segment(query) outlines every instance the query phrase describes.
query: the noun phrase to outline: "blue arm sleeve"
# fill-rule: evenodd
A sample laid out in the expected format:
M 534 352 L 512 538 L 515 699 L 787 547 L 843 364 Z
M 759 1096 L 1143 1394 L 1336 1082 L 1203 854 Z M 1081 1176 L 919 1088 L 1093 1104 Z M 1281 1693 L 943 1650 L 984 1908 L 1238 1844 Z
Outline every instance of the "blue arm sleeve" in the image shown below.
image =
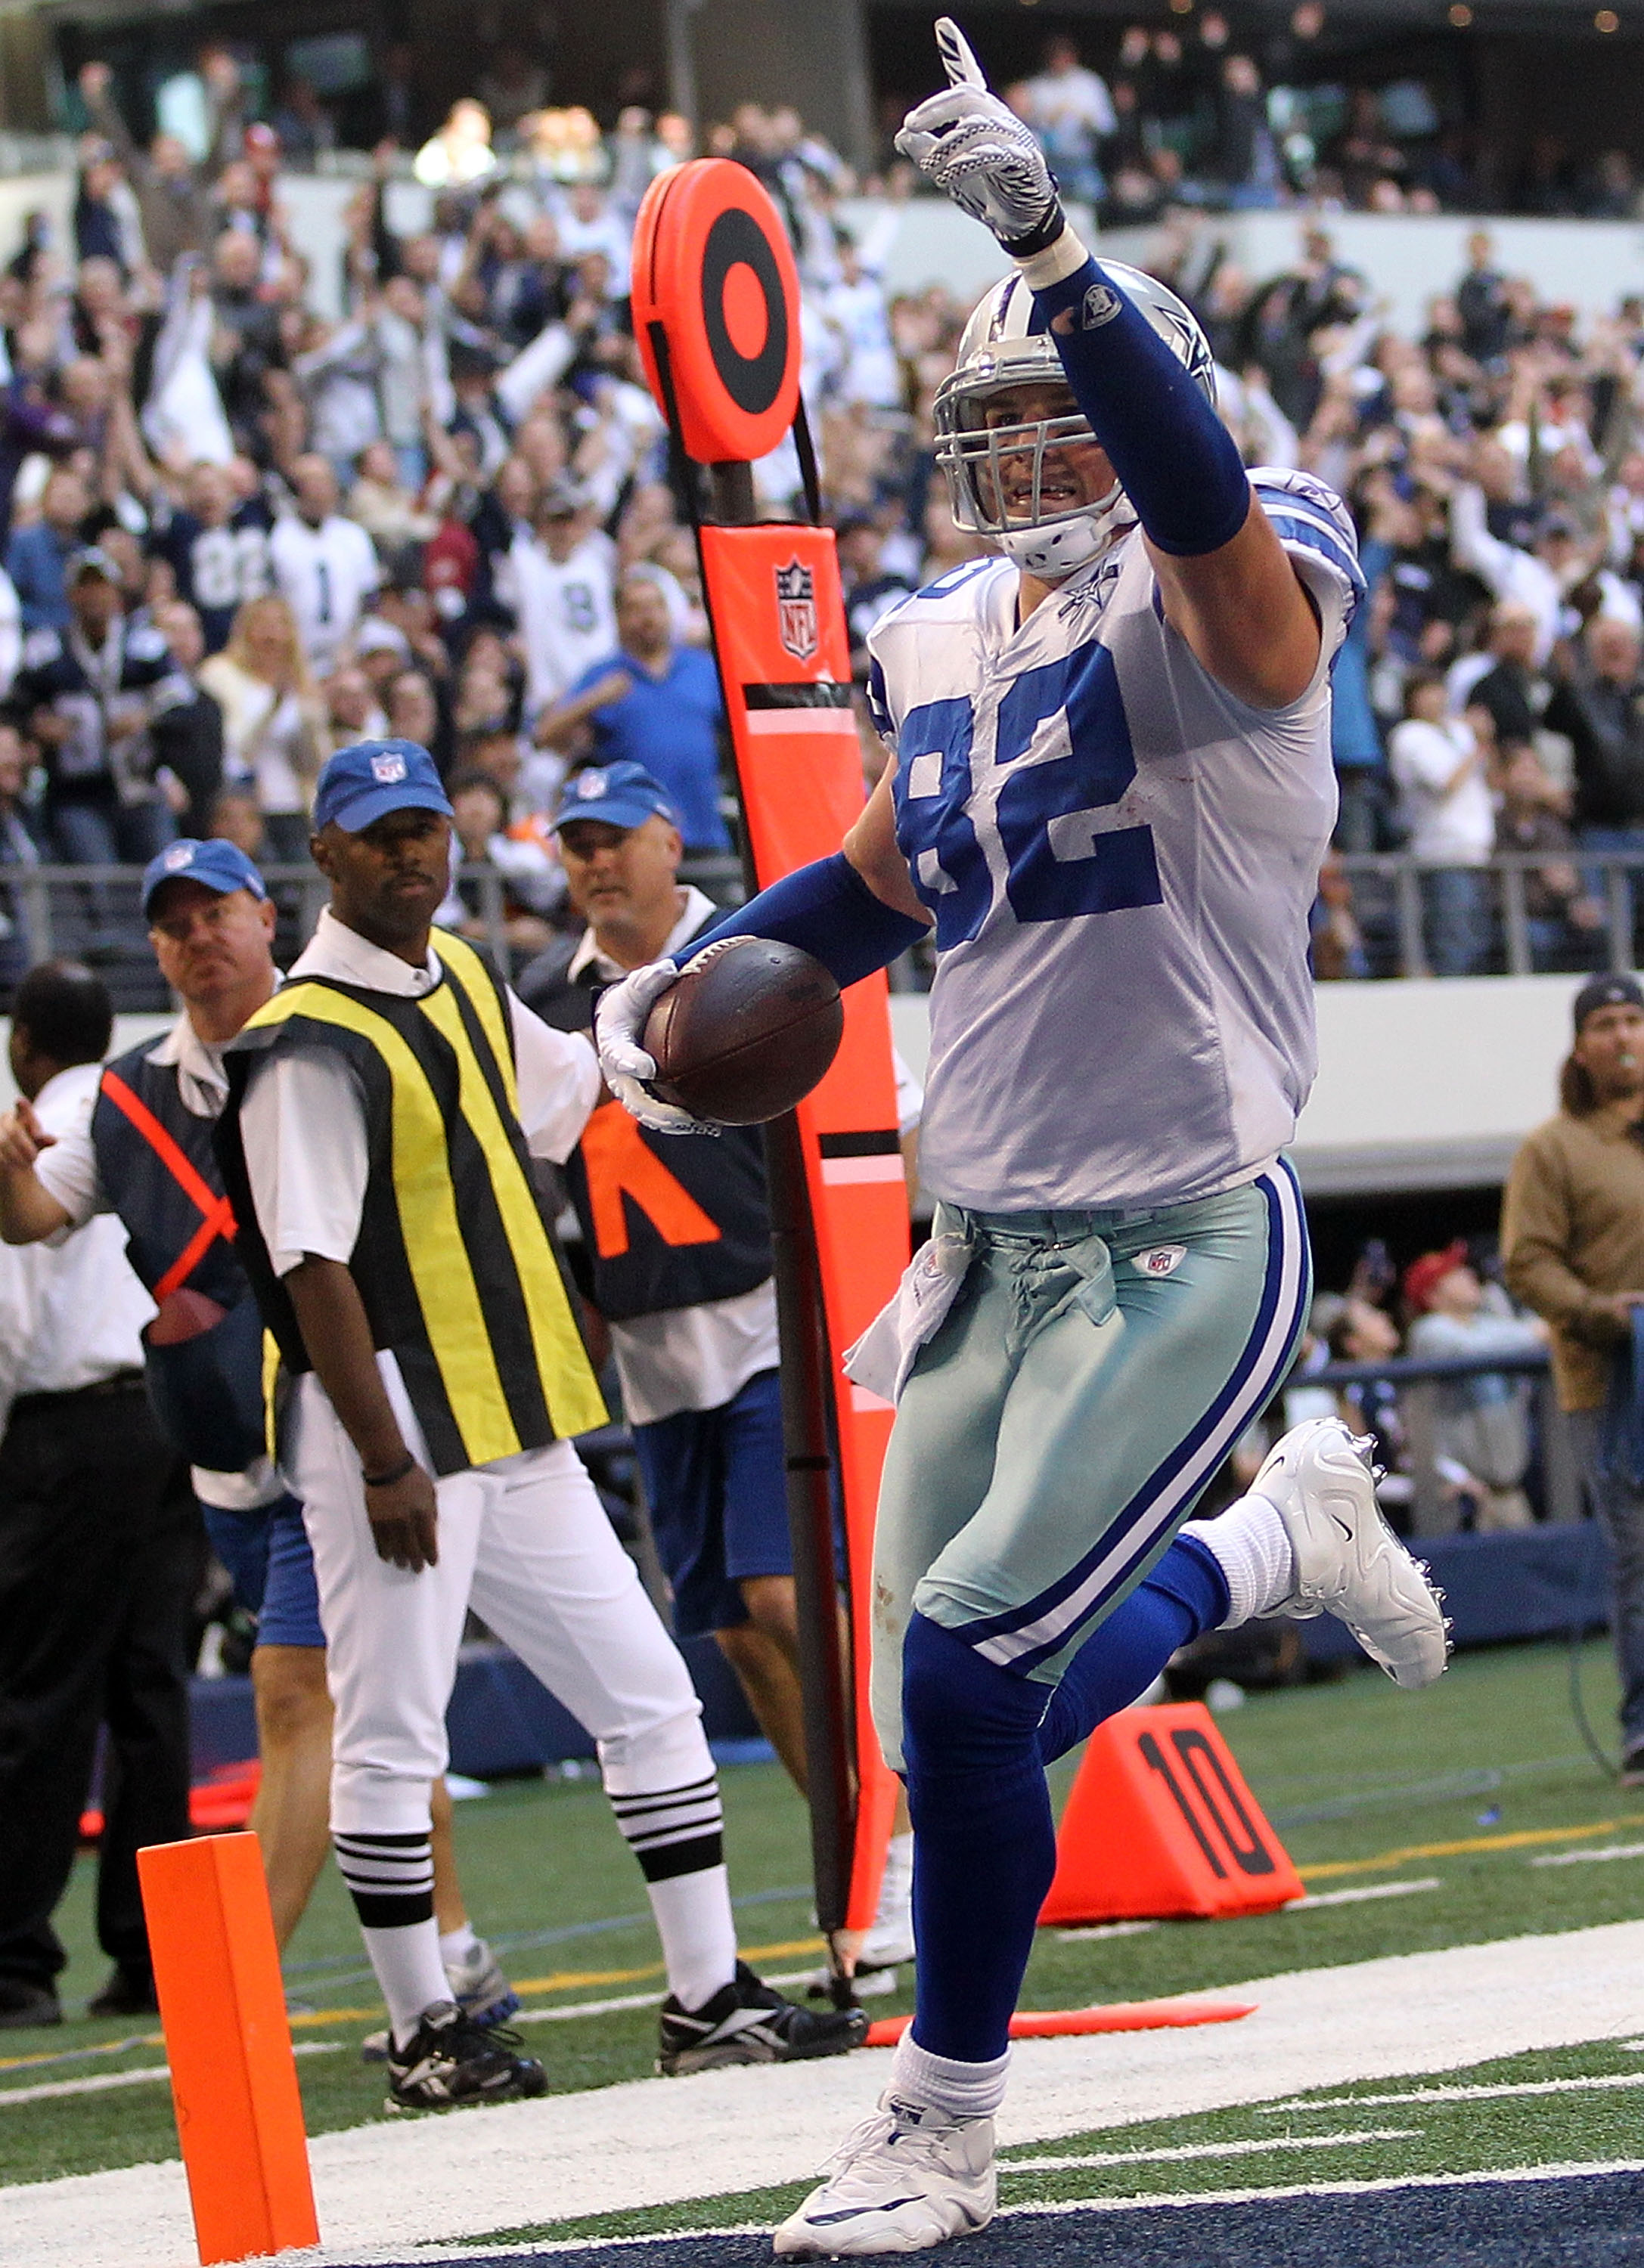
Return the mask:
M 1237 446 L 1193 377 L 1136 306 L 1089 260 L 1073 273 L 1034 294 L 1046 317 L 1069 384 L 1150 540 L 1168 554 L 1193 557 L 1218 549 L 1239 532 L 1250 508 L 1250 489 Z
M 807 952 L 829 968 L 843 989 L 887 965 L 927 934 L 926 925 L 883 903 L 866 885 L 842 852 L 800 868 L 770 886 L 673 958 L 681 968 L 706 945 L 729 937 L 751 936 L 791 944 Z

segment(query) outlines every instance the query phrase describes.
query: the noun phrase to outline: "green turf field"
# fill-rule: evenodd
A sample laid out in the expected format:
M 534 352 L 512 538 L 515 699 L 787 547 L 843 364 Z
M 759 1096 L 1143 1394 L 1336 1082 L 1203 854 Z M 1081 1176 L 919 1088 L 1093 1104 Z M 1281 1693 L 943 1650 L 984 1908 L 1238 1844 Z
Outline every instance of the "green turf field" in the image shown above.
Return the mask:
M 1148 1925 L 1119 1935 L 1041 1934 L 1024 1999 L 1032 2007 L 1143 1998 L 1282 1972 L 1644 1915 L 1644 1797 L 1619 1793 L 1584 1753 L 1568 1705 L 1567 1649 L 1547 1645 L 1464 1656 L 1431 1692 L 1406 1697 L 1368 1668 L 1332 1683 L 1257 1697 L 1220 1721 L 1249 1779 L 1322 1904 L 1248 1921 Z M 457 1808 L 461 1876 L 478 1926 L 505 1953 L 532 2014 L 661 1991 L 656 1952 L 638 1879 L 593 1780 L 507 1785 Z M 81 2092 L 83 2080 L 161 2067 L 159 2036 L 137 2026 L 71 2021 L 57 2029 L 0 2034 L 0 2184 L 175 2156 L 168 2091 L 159 2077 Z M 1398 2130 L 1397 2139 L 1353 2145 L 1355 2175 L 1446 2161 L 1470 2132 L 1477 2165 L 1630 2154 L 1642 2106 L 1626 2088 L 1496 2100 L 1471 2107 L 1331 2111 L 1334 2127 L 1295 2113 L 1294 2132 Z M 313 2009 L 294 2025 L 311 2133 L 358 2124 L 380 2115 L 381 2080 L 358 2062 L 358 2040 L 379 2018 L 341 1885 L 328 1874 L 290 1954 L 289 1984 Z M 783 1975 L 805 1966 L 810 1944 L 807 1825 L 797 1800 L 775 1766 L 741 1766 L 725 1772 L 730 1855 L 743 1945 L 765 1970 Z M 642 2006 L 526 2027 L 558 2091 L 643 2075 L 654 2052 L 654 2015 Z M 1079 2169 L 1073 2195 L 1331 2178 L 1340 2169 L 1329 2146 Z M 70 1952 L 64 2006 L 77 2008 L 105 1973 L 91 1926 L 92 1867 L 83 1861 L 58 1923 Z M 1285 2124 L 1246 2109 L 1174 2124 L 1163 2147 L 1257 2139 Z M 1605 1649 L 1593 1644 L 1581 1656 L 1588 1710 L 1605 1737 L 1613 1732 L 1614 1681 Z M 1573 2072 L 1644 2073 L 1644 2059 L 1611 2044 L 1574 2052 Z M 1137 2127 L 1089 2144 L 1102 2154 L 1146 2150 L 1152 2130 Z M 1538 2078 L 1566 2068 L 1558 2057 L 1537 2057 L 1510 2076 Z M 1626 1852 L 1596 1863 L 1536 1864 L 1581 1851 Z M 1335 1902 L 1338 1894 L 1396 1886 L 1398 1895 Z M 731 2218 L 757 2217 L 758 2200 L 726 2202 Z M 906 1998 L 873 2003 L 876 2015 L 906 2007 Z

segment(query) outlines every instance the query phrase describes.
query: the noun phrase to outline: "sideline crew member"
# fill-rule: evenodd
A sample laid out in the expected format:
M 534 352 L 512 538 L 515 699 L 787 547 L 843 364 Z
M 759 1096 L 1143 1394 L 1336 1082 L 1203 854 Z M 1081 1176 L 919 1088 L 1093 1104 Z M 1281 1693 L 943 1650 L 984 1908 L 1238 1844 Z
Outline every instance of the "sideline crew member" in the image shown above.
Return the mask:
M 238 1256 L 211 1136 L 228 1091 L 223 1050 L 280 982 L 271 953 L 276 915 L 257 866 L 228 842 L 183 839 L 168 846 L 144 872 L 141 902 L 161 974 L 184 1005 L 159 1042 L 146 1041 L 104 1069 L 94 1108 L 48 1138 L 26 1102 L 0 1123 L 0 1231 L 8 1243 L 36 1242 L 114 1211 L 128 1232 L 127 1256 L 159 1309 L 144 1336 L 150 1386 L 173 1446 L 195 1460 L 191 1479 L 212 1543 L 258 1627 L 251 1664 L 262 1776 L 249 1824 L 260 1839 L 277 1942 L 286 1944 L 301 1918 L 327 1852 L 332 1715 L 312 1556 L 299 1504 L 262 1448 L 261 1320 Z M 435 1898 L 452 1996 L 479 2021 L 499 2021 L 519 2004 L 489 1948 L 468 1924 L 455 1873 L 444 1783 L 436 1789 Z
M 1574 998 L 1574 1043 L 1559 1074 L 1560 1110 L 1528 1137 L 1514 1160 L 1505 1193 L 1501 1232 L 1504 1273 L 1509 1291 L 1551 1326 L 1553 1376 L 1559 1403 L 1568 1418 L 1585 1482 L 1611 1543 L 1614 1593 L 1612 1623 L 1621 1681 L 1622 1785 L 1644 1786 L 1644 1473 L 1627 1469 L 1626 1455 L 1605 1454 L 1605 1404 L 1614 1382 L 1623 1400 L 1633 1400 L 1633 1347 L 1644 1292 L 1644 991 L 1631 975 L 1601 975 L 1584 983 Z
M 569 1189 L 579 1219 L 593 1305 L 608 1324 L 659 1554 L 672 1589 L 674 1631 L 681 1639 L 711 1634 L 737 1676 L 751 1710 L 802 1795 L 807 1790 L 807 1766 L 778 1373 L 779 1351 L 763 1137 L 758 1128 L 727 1128 L 715 1142 L 685 1142 L 646 1130 L 611 1098 L 597 1107 L 568 1166 Z M 706 895 L 677 880 L 683 846 L 678 814 L 661 785 L 638 763 L 580 770 L 567 781 L 556 821 L 571 902 L 589 924 L 579 941 L 554 944 L 522 973 L 520 996 L 549 1023 L 565 1030 L 589 1030 L 596 990 L 667 953 L 685 955 L 719 916 Z M 889 1845 L 878 1915 L 857 1956 L 860 1974 L 911 1959 L 911 1834 L 899 1808 L 899 1830 Z
M 390 2102 L 410 2110 L 541 2094 L 544 2072 L 512 2039 L 476 2029 L 450 2000 L 431 1915 L 428 1786 L 447 1759 L 444 1717 L 468 1603 L 594 1734 L 612 1806 L 645 1875 L 671 1988 L 660 2018 L 663 2070 L 837 2052 L 861 2037 L 860 2016 L 803 2011 L 763 1986 L 736 1958 L 716 1777 L 688 1675 L 614 1535 L 570 1439 L 605 1417 L 530 1187 L 528 1152 L 564 1162 L 597 1093 L 598 1071 L 586 1040 L 552 1032 L 512 999 L 469 946 L 431 926 L 447 885 L 452 813 L 431 756 L 414 742 L 371 741 L 335 755 L 318 782 L 313 852 L 331 899 L 285 987 L 253 1017 L 227 1056 L 231 1090 L 217 1142 L 247 1265 L 281 1355 L 282 1460 L 302 1498 L 314 1555 L 336 1712 L 330 1823 L 390 2017 Z
M 56 1982 L 66 1957 L 50 1922 L 72 1870 L 100 1724 L 107 1727 L 97 1897 L 98 1937 L 115 1967 L 89 2014 L 149 2014 L 157 2007 L 135 1859 L 140 1846 L 188 1836 L 188 1631 L 198 1569 L 198 1526 L 184 1464 L 157 1428 L 144 1387 L 142 1332 L 153 1305 L 126 1261 L 114 1222 L 91 1222 L 70 1234 L 60 1219 L 54 1250 L 8 1256 L 7 1274 L 22 1292 L 10 1413 L 0 1444 L 0 2029 L 61 2022 Z M 9 1061 L 23 1101 L 0 1123 L 0 1181 L 11 1181 L 19 1119 L 33 1130 L 28 1147 L 85 1135 L 113 1024 L 107 989 L 85 968 L 61 961 L 36 966 L 17 988 Z

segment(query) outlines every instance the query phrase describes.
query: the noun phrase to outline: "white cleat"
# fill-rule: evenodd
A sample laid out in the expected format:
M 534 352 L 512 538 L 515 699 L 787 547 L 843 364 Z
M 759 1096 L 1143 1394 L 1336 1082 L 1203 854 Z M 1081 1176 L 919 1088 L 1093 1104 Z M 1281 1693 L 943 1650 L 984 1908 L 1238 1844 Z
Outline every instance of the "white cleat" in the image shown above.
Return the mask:
M 851 2132 L 829 2161 L 823 2181 L 773 2234 L 776 2257 L 803 2260 L 867 2257 L 925 2251 L 983 2228 L 993 2218 L 997 2195 L 992 2118 L 952 2120 L 925 2107 L 895 2100 L 888 2093 L 878 2110 Z
M 1297 1581 L 1291 1595 L 1269 1611 L 1304 1618 L 1326 1610 L 1342 1620 L 1369 1654 L 1401 1688 L 1416 1689 L 1434 1682 L 1447 1668 L 1449 1647 L 1441 1598 L 1422 1567 L 1386 1526 L 1375 1502 L 1375 1477 L 1363 1454 L 1368 1447 L 1336 1418 L 1308 1420 L 1285 1434 L 1269 1454 L 1251 1487 L 1279 1512 L 1294 1551 Z

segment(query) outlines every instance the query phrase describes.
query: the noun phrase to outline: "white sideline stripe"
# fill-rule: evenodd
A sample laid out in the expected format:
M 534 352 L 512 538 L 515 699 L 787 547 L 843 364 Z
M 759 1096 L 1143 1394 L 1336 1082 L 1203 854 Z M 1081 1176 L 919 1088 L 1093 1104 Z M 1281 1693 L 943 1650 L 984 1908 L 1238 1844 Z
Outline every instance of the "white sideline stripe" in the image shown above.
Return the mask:
M 163 2064 L 119 2073 L 92 2075 L 84 2078 L 14 2088 L 0 2088 L 0 2110 L 42 2100 L 87 2095 L 150 2082 L 169 2080 L 169 2066 Z M 292 2048 L 295 2055 L 313 2055 L 338 2051 L 344 2043 L 340 2041 L 298 2043 Z
M 1260 2003 L 1240 2025 L 1019 2041 L 999 2135 L 1007 2149 L 1102 2139 L 1121 2147 L 1140 2124 L 1360 2085 L 1409 2087 L 1426 2078 L 1459 2075 L 1494 2058 L 1640 2036 L 1640 2001 L 1617 1983 L 1644 1973 L 1644 1922 L 1625 1922 L 1330 1967 L 1284 1965 L 1268 1977 L 1213 1976 L 1203 1986 Z M 549 2225 L 814 2180 L 818 2157 L 869 2110 L 883 2082 L 880 2058 L 858 2055 L 800 2064 L 731 2068 L 681 2080 L 645 2079 L 435 2120 L 379 2120 L 372 2089 L 362 2090 L 359 2126 L 315 2137 L 310 2151 L 321 2223 L 333 2262 L 402 2261 L 441 2243 L 473 2258 L 490 2229 Z M 195 2255 L 184 2170 L 173 2161 L 10 2187 L 0 2192 L 5 2257 L 37 2268 L 174 2268 Z M 1275 1924 L 1269 1942 L 1294 1948 L 1296 1934 Z M 291 2268 L 321 2268 L 314 2254 Z
M 1047 2155 L 1014 2161 L 1000 2160 L 997 2168 L 1000 2175 L 1081 2169 L 1131 2164 L 1173 2162 L 1265 2154 L 1282 2150 L 1307 2150 L 1352 2146 L 1419 2137 L 1420 2129 L 1371 2129 L 1313 2136 L 1275 2136 L 1220 2143 L 1193 2144 L 1128 2152 L 1083 2154 L 1063 2156 Z
M 1155 1920 L 1130 1920 L 1057 1931 L 1058 1940 L 1065 1943 L 1084 1942 L 1143 1933 L 1157 1929 L 1161 1925 Z
M 1442 1886 L 1441 1878 L 1432 1877 L 1385 1883 L 1346 1888 L 1320 1894 L 1309 1894 L 1279 1911 L 1292 1913 L 1317 1908 L 1349 1904 L 1411 1895 L 1437 1889 Z
M 1375 2107 L 1410 2103 L 1490 2100 L 1524 2096 L 1544 2096 L 1567 2093 L 1616 2090 L 1644 2087 L 1644 2073 L 1552 2079 L 1549 2080 L 1422 2088 L 1403 2092 L 1333 2097 L 1311 2101 L 1291 2100 L 1259 2105 L 1262 2115 L 1287 2115 L 1301 2111 L 1361 2106 Z
M 823 1157 L 821 1161 L 822 1179 L 826 1185 L 844 1185 L 903 1182 L 906 1169 L 899 1152 L 875 1155 Z
M 1644 1843 L 1632 1843 L 1532 1857 L 1528 1863 L 1537 1867 L 1565 1866 L 1581 1863 L 1594 1863 L 1644 1856 Z
M 743 724 L 749 735 L 794 735 L 818 733 L 856 738 L 858 729 L 854 711 L 846 708 L 795 707 L 770 710 L 749 710 L 744 712 Z
M 1580 2178 L 1591 2179 L 1644 2174 L 1644 2161 L 1576 2161 L 1449 2174 L 1425 2174 L 1203 2191 L 1079 2198 L 1002 2205 L 995 2219 L 1065 2217 L 1079 2213 L 1131 2213 L 1395 2192 L 1401 2191 L 1535 2184 Z M 744 2223 L 651 2232 L 647 2235 L 508 2242 L 507 2256 L 552 2258 L 598 2250 L 769 2235 L 769 2223 Z M 402 2246 L 389 2251 L 320 2249 L 302 2254 L 299 2268 L 375 2268 L 378 2261 L 404 2262 L 407 2250 Z M 495 2242 L 474 2245 L 426 2245 L 415 2248 L 417 2263 L 496 2259 Z

